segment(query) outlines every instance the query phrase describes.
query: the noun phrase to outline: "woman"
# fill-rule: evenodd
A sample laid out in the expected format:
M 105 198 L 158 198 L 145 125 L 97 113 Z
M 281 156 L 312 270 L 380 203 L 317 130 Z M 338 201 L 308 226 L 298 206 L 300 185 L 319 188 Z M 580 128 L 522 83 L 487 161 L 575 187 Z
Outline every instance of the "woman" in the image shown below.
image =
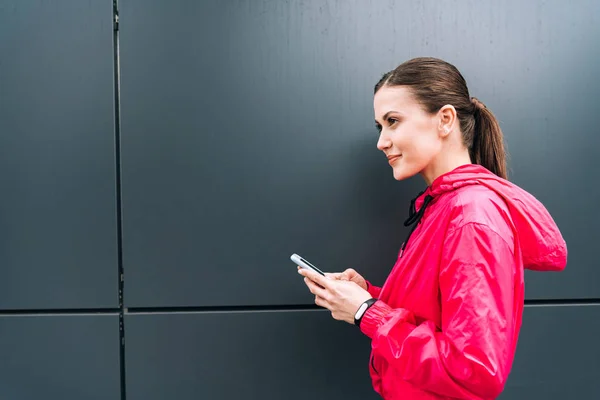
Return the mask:
M 559 230 L 544 206 L 528 193 L 506 180 L 506 160 L 502 133 L 494 116 L 480 101 L 470 96 L 465 80 L 454 66 L 438 59 L 418 58 L 406 62 L 384 75 L 375 87 L 374 102 L 375 119 L 380 135 L 377 146 L 386 156 L 396 179 L 400 181 L 420 173 L 428 187 L 412 201 L 406 226 L 413 226 L 383 287 L 375 287 L 352 269 L 322 277 L 305 269 L 298 269 L 310 291 L 316 296 L 315 303 L 331 311 L 333 318 L 355 324 L 371 339 L 372 349 L 369 367 L 374 389 L 386 400 L 407 399 L 494 399 L 502 392 L 513 362 L 524 306 L 524 269 L 559 271 L 566 266 L 567 248 Z

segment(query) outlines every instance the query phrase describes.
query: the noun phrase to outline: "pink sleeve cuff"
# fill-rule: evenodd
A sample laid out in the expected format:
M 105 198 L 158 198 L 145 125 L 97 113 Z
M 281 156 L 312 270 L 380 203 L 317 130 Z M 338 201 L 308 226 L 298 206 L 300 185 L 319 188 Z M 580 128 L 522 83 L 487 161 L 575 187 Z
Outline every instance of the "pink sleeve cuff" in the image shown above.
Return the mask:
M 371 296 L 375 298 L 379 298 L 381 290 L 381 287 L 378 287 L 373 285 L 367 280 L 366 279 L 367 290 L 371 295 Z
M 385 321 L 384 317 L 391 313 L 393 309 L 381 300 L 378 300 L 366 311 L 361 320 L 360 324 L 360 328 L 363 333 L 372 339 L 374 335 L 377 330 Z

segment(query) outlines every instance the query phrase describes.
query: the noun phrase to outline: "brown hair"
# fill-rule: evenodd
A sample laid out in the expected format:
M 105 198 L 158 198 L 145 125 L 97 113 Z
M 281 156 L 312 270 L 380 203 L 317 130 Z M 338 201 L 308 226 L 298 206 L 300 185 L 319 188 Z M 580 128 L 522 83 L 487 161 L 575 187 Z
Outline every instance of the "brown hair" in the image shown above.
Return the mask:
M 480 165 L 502 178 L 507 179 L 506 154 L 504 147 L 503 135 L 497 120 L 491 111 L 475 97 L 470 97 L 466 82 L 464 78 L 455 66 L 442 60 L 434 58 L 422 57 L 407 61 L 385 74 L 375 86 L 374 93 L 384 86 L 406 86 L 410 88 L 417 101 L 421 103 L 426 111 L 433 114 L 440 110 L 444 105 L 450 104 L 456 109 L 464 144 L 468 149 L 472 162 Z

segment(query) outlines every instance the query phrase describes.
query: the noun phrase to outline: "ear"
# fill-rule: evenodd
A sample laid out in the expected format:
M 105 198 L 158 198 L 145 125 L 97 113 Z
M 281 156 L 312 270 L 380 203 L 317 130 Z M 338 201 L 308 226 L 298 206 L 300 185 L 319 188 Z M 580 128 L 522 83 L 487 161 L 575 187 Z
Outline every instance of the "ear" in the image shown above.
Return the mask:
M 439 128 L 438 126 L 440 136 L 444 138 L 450 135 L 457 119 L 457 113 L 453 105 L 445 105 L 438 111 L 439 123 Z

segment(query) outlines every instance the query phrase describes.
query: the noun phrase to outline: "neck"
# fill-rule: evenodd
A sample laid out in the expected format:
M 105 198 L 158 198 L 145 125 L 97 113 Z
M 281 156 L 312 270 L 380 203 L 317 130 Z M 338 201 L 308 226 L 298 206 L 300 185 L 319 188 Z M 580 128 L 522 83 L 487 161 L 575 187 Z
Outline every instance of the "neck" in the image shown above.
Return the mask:
M 450 154 L 446 154 L 442 153 L 425 168 L 421 173 L 422 176 L 428 186 L 436 179 L 440 176 L 453 170 L 463 165 L 472 164 L 469 154 L 467 149 L 458 153 Z

